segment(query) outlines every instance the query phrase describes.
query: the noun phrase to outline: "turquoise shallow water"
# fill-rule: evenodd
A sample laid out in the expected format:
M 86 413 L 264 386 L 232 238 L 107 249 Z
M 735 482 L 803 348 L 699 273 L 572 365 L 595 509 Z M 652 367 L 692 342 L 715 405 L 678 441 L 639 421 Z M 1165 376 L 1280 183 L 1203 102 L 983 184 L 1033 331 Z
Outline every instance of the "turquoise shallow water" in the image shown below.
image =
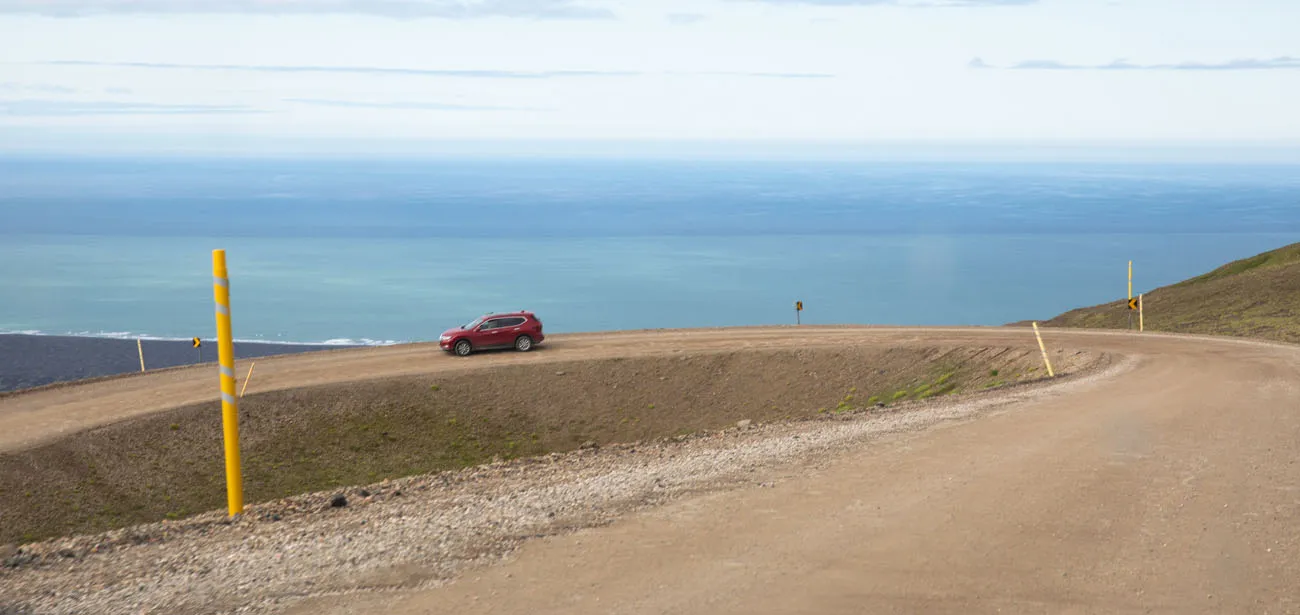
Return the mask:
M 183 337 L 212 335 L 210 249 L 228 249 L 236 335 L 243 339 L 322 342 L 327 340 L 382 341 L 433 339 L 442 329 L 490 310 L 535 309 L 551 331 L 570 331 L 786 323 L 794 321 L 793 301 L 803 300 L 805 323 L 998 324 L 1028 318 L 1047 318 L 1069 308 L 1119 298 L 1126 294 L 1126 258 L 1134 258 L 1136 291 L 1176 281 L 1229 260 L 1281 245 L 1293 238 L 1283 234 L 1209 234 L 1201 235 L 961 236 L 834 237 L 801 236 L 577 239 L 321 239 L 105 237 L 9 237 L 0 248 L 0 277 L 4 282 L 0 330 Z
M 558 162 L 452 162 L 316 163 L 297 161 L 0 160 L 0 331 L 187 338 L 212 335 L 210 250 L 223 247 L 229 254 L 237 338 L 295 342 L 424 340 L 488 310 L 536 310 L 551 332 L 646 328 L 791 323 L 795 299 L 805 302 L 805 323 L 1000 324 L 1120 298 L 1126 293 L 1126 261 L 1135 261 L 1135 291 L 1166 285 L 1234 260 L 1296 241 L 1300 234 L 1300 182 L 1296 167 L 889 165 L 815 165 Z

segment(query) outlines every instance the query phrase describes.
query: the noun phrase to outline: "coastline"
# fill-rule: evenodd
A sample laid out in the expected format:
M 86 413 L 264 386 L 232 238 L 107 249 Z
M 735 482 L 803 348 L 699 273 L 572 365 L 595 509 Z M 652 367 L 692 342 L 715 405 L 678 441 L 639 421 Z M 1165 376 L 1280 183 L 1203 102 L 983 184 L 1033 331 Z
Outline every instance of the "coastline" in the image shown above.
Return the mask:
M 137 372 L 141 369 L 136 338 L 100 337 L 14 333 L 0 333 L 0 392 L 9 392 L 57 383 Z M 203 339 L 201 349 L 194 349 L 190 341 L 141 338 L 146 370 L 198 364 L 215 364 L 217 359 L 216 341 Z M 363 344 L 302 344 L 275 342 L 235 341 L 235 355 L 240 359 L 357 347 Z

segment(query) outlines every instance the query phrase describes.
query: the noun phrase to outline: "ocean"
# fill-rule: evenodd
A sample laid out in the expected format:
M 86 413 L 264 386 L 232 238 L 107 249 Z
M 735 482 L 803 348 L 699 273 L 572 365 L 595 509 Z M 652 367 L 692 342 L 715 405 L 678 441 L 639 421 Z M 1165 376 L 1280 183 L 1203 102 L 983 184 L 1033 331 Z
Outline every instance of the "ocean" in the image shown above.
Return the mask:
M 440 331 L 490 311 L 532 309 L 552 332 L 795 323 L 794 301 L 803 301 L 802 322 L 920 325 L 998 325 L 1125 297 L 1128 261 L 1133 260 L 1135 293 L 1177 281 L 1240 258 L 1300 240 L 1300 166 L 1078 163 L 941 163 L 480 159 L 342 160 L 0 157 L 0 331 L 158 339 L 212 337 L 211 250 L 228 252 L 235 337 L 251 341 L 372 344 L 435 339 Z

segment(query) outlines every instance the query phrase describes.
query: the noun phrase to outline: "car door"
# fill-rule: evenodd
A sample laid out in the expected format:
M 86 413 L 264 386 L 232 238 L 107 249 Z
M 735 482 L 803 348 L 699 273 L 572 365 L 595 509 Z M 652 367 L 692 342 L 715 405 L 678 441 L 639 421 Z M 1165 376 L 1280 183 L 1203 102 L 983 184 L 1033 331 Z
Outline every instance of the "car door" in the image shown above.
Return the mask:
M 502 326 L 504 319 L 491 319 L 481 324 L 477 332 L 477 338 L 474 343 L 476 347 L 485 348 L 489 348 L 500 347 L 504 344 L 508 345 L 513 342 L 503 342 L 508 331 L 508 329 Z
M 518 337 L 527 333 L 524 326 L 527 319 L 520 317 L 512 317 L 503 320 L 502 326 L 503 336 L 502 342 L 507 345 L 513 347 Z

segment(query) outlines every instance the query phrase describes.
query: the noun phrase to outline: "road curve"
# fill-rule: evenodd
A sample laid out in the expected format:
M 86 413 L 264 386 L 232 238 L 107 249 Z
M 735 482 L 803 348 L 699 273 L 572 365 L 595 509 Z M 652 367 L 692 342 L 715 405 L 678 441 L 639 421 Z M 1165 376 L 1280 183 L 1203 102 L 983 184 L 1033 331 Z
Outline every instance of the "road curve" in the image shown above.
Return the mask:
M 685 500 L 596 529 L 527 543 L 514 559 L 438 589 L 315 599 L 289 610 L 295 613 L 710 613 L 1299 613 L 1300 603 L 1300 347 L 1230 339 L 1119 332 L 1043 331 L 1050 347 L 1102 351 L 1125 357 L 1126 368 L 1070 388 L 1070 394 L 1034 398 L 977 420 L 881 441 L 822 466 L 796 469 L 769 488 L 747 488 Z M 789 327 L 555 336 L 545 352 L 489 354 L 459 361 L 427 345 L 345 351 L 260 360 L 250 391 L 365 378 L 604 357 L 844 344 L 1036 345 L 1029 329 Z M 66 432 L 172 406 L 210 399 L 217 380 L 209 368 L 179 370 L 0 397 L 0 449 L 19 447 Z
M 1049 345 L 1123 354 L 1125 368 L 1070 388 L 1069 394 L 1044 396 L 969 422 L 883 440 L 822 466 L 792 469 L 771 488 L 748 488 L 691 498 L 596 529 L 527 543 L 513 559 L 437 589 L 314 599 L 286 612 L 316 615 L 383 612 L 393 614 L 784 613 L 1300 613 L 1300 347 L 1228 339 L 1048 330 Z M 635 334 L 564 339 L 555 348 L 613 353 L 622 340 L 662 351 L 687 343 L 707 348 L 737 344 L 846 343 L 1034 343 L 1026 330 L 821 329 L 726 331 L 697 334 Z
M 574 361 L 604 358 L 667 355 L 679 353 L 719 352 L 751 348 L 807 347 L 862 343 L 906 343 L 913 341 L 960 343 L 999 331 L 1014 344 L 1035 344 L 1027 330 L 952 328 L 925 329 L 851 326 L 807 326 L 635 331 L 554 335 L 532 353 L 491 352 L 460 359 L 443 352 L 434 343 L 333 350 L 258 359 L 246 394 L 339 382 L 422 374 L 447 373 L 517 364 Z M 212 364 L 161 370 L 0 395 L 0 451 L 20 449 L 81 430 L 161 410 L 219 399 L 217 369 Z M 236 361 L 237 382 L 242 388 L 251 360 Z

